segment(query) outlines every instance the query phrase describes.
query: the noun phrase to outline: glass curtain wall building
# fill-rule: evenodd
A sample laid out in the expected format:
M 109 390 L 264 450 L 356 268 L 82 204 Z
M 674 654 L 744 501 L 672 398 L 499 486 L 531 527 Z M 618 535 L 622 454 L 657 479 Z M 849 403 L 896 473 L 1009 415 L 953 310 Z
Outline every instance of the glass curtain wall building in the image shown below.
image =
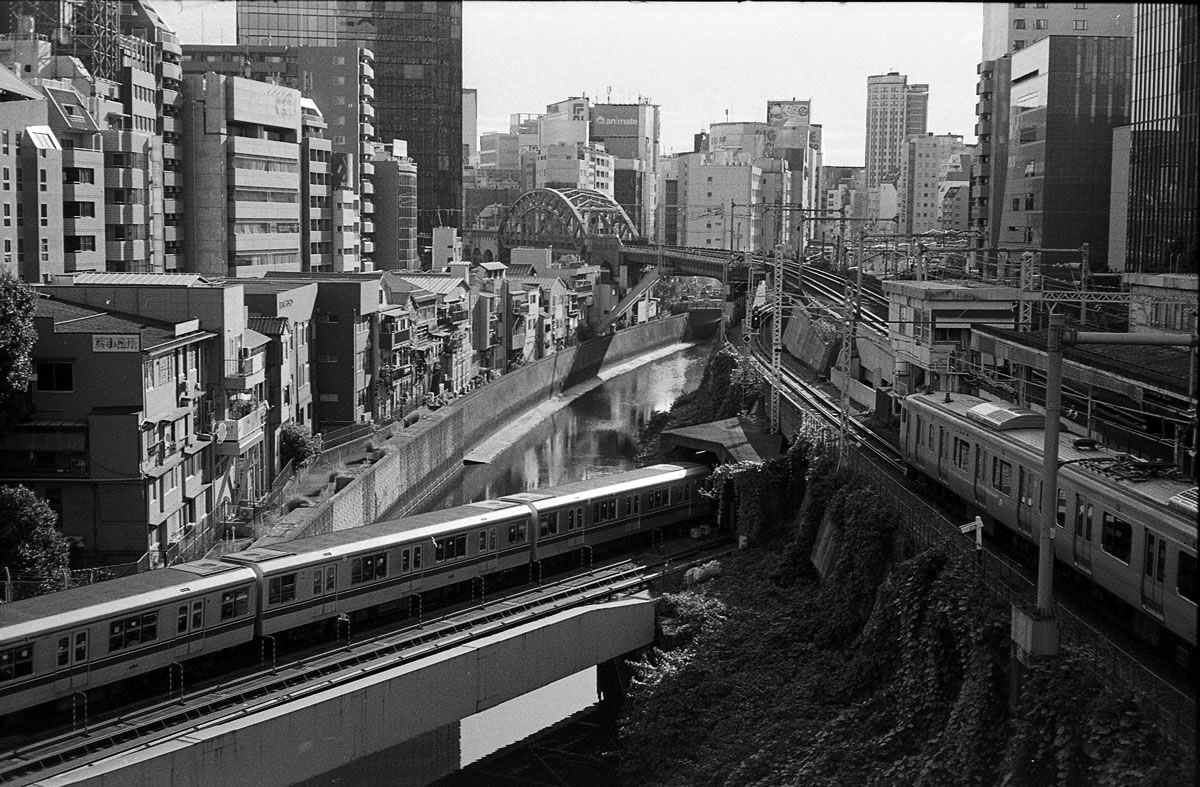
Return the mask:
M 418 233 L 422 247 L 430 243 L 433 226 L 460 226 L 462 158 L 462 55 L 461 2 L 401 2 L 390 0 L 308 0 L 281 3 L 274 0 L 239 0 L 237 7 L 238 43 L 247 44 L 332 46 L 349 43 L 372 50 L 375 56 L 375 101 L 377 137 L 388 145 L 392 139 L 404 139 L 418 169 Z
M 1200 88 L 1197 64 L 1200 40 L 1196 5 L 1156 4 L 1136 4 L 1134 14 L 1132 126 L 1131 130 L 1129 208 L 1126 270 L 1137 273 L 1198 273 L 1197 250 L 1197 172 L 1200 147 Z

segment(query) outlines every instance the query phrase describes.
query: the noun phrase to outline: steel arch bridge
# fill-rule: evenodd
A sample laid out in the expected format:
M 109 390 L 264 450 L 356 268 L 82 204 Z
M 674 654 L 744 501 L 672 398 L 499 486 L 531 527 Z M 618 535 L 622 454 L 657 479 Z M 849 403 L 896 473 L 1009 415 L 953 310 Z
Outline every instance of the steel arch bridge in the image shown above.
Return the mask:
M 542 247 L 553 246 L 583 254 L 587 237 L 602 235 L 615 235 L 623 241 L 635 240 L 639 236 L 636 228 L 622 207 L 606 194 L 594 190 L 573 188 L 569 189 L 535 188 L 521 195 L 513 204 L 500 228 L 500 242 L 506 249 L 519 246 Z

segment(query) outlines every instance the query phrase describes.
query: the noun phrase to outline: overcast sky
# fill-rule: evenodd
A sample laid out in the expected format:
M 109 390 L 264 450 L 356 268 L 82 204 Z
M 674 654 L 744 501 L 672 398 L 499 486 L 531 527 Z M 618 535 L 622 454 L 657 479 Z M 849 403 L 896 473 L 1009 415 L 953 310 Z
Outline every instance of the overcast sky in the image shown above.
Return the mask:
M 523 2 L 466 0 L 463 4 L 463 86 L 478 89 L 478 131 L 507 131 L 509 113 L 543 113 L 547 104 L 584 94 L 597 101 L 634 102 L 641 96 L 660 106 L 662 152 L 690 151 L 694 134 L 719 121 L 765 121 L 768 99 L 812 99 L 812 122 L 823 125 L 825 164 L 863 165 L 867 76 L 897 70 L 912 82 L 930 84 L 929 132 L 954 133 L 973 144 L 976 68 L 981 56 L 982 8 L 980 3 L 665 2 Z M 178 31 L 184 43 L 236 43 L 233 0 L 152 0 L 166 21 Z

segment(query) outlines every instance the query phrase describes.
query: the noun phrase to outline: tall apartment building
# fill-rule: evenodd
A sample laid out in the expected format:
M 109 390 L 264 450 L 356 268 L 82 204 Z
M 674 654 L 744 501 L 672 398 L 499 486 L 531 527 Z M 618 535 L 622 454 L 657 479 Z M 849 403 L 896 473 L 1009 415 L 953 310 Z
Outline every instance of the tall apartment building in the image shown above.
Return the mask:
M 1107 255 L 1113 129 L 1128 124 L 1131 112 L 1129 63 L 1132 50 L 1131 37 L 1100 37 L 1050 36 L 1013 54 L 1008 116 L 1010 120 L 1008 169 L 1001 209 L 1000 245 L 1010 247 L 1073 249 L 1089 243 L 1092 269 L 1105 270 Z M 1042 262 L 1078 262 L 1078 255 L 1043 255 Z
M 845 217 L 866 216 L 867 206 L 867 193 L 865 185 L 865 169 L 861 167 L 833 166 L 823 166 L 821 170 L 821 181 L 822 189 L 817 207 L 824 213 L 844 211 Z M 853 236 L 849 223 L 843 226 L 836 218 L 821 218 L 814 222 L 813 238 L 826 242 L 839 235 Z
M 243 45 L 187 45 L 183 57 L 184 74 L 212 72 L 296 88 L 315 103 L 326 125 L 325 135 L 331 142 L 331 157 L 326 179 L 334 192 L 349 190 L 356 196 L 361 208 L 361 219 L 354 219 L 358 226 L 349 230 L 358 236 L 354 242 L 333 246 L 330 251 L 321 251 L 331 259 L 314 265 L 313 270 L 338 271 L 372 270 L 375 266 L 373 159 L 376 145 L 376 111 L 374 105 L 374 57 L 371 51 L 351 43 L 333 46 Z M 341 202 L 354 201 L 350 195 L 337 194 Z
M 1138 3 L 1134 11 L 1132 123 L 1128 130 L 1128 219 L 1119 228 L 1123 236 L 1110 265 L 1136 274 L 1200 274 L 1197 255 L 1197 210 L 1200 137 L 1200 47 L 1196 7 L 1185 4 Z
M 900 163 L 900 188 L 898 196 L 899 232 L 906 234 L 918 234 L 939 228 L 939 208 L 941 200 L 941 186 L 950 172 L 962 172 L 961 155 L 966 149 L 961 136 L 953 134 L 939 135 L 929 134 L 908 136 L 904 141 Z
M 994 60 L 1022 49 L 1050 35 L 1126 36 L 1131 34 L 1133 3 L 983 3 L 983 61 Z
M 271 270 L 301 271 L 301 111 L 299 90 L 211 73 L 185 75 L 183 119 L 185 130 L 185 173 L 189 196 L 185 221 L 189 247 L 188 269 L 209 277 L 256 276 Z
M 462 141 L 462 47 L 461 2 L 379 3 L 368 0 L 310 0 L 282 4 L 271 0 L 243 0 L 237 4 L 238 45 L 285 45 L 331 47 L 349 44 L 371 51 L 375 55 L 376 133 L 381 140 L 406 139 L 418 169 L 418 232 L 423 246 L 431 240 L 431 229 L 436 226 L 457 226 L 461 204 Z
M 677 245 L 741 250 L 745 251 L 762 249 L 763 215 L 761 211 L 763 171 L 750 162 L 741 162 L 728 151 L 717 150 L 706 153 L 690 153 L 674 157 L 674 166 L 665 167 L 662 188 L 665 209 L 673 207 L 676 217 L 674 237 Z M 664 221 L 664 234 L 668 228 Z
M 419 270 L 421 264 L 417 243 L 417 192 L 418 186 L 417 165 L 407 154 L 407 145 L 397 140 L 389 147 L 379 146 L 374 158 L 376 192 L 375 235 L 377 268 L 383 270 Z
M 869 76 L 867 82 L 865 162 L 868 189 L 877 187 L 883 180 L 899 176 L 902 143 L 908 136 L 926 134 L 928 93 L 928 84 L 908 84 L 908 77 L 893 71 L 886 74 Z
M 994 248 L 1002 245 L 1002 224 L 1003 196 L 1007 188 L 1010 119 L 1008 112 L 1010 101 L 1009 91 L 1013 73 L 1011 59 L 1012 54 L 1049 35 L 1089 36 L 1131 36 L 1133 31 L 1133 3 L 1038 3 L 988 3 L 984 5 L 982 58 L 978 66 L 976 135 L 978 140 L 973 160 L 971 220 L 977 236 L 976 243 L 981 248 Z

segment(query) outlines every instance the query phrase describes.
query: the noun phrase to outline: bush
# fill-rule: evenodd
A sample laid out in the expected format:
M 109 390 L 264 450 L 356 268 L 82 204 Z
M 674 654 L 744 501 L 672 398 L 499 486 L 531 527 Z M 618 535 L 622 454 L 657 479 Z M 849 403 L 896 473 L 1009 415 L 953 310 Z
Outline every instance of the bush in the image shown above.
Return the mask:
M 280 436 L 280 457 L 283 464 L 294 461 L 294 468 L 298 469 L 307 465 L 321 453 L 321 441 L 319 437 L 313 435 L 307 426 L 290 421 L 282 426 Z

